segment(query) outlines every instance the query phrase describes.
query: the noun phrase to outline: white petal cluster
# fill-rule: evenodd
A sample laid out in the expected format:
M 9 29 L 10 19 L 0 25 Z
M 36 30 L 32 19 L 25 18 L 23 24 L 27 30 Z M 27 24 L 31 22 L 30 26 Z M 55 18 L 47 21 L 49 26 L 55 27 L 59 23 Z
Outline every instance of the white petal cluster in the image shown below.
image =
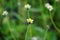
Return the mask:
M 2 15 L 7 15 L 9 13 L 7 11 L 3 11 Z
M 30 18 L 28 19 L 27 20 L 28 23 L 33 23 L 34 20 Z
M 31 5 L 27 4 L 25 6 L 26 9 L 30 9 L 31 7 Z
M 32 40 L 38 40 L 38 38 L 36 37 L 32 37 Z
M 49 29 L 51 27 L 48 25 L 45 26 Z
M 48 3 L 46 3 L 45 6 L 49 11 L 52 11 L 53 10 L 53 6 Z
M 59 2 L 60 0 L 56 0 L 54 1 Z
M 21 4 L 20 2 L 17 3 L 19 7 Z

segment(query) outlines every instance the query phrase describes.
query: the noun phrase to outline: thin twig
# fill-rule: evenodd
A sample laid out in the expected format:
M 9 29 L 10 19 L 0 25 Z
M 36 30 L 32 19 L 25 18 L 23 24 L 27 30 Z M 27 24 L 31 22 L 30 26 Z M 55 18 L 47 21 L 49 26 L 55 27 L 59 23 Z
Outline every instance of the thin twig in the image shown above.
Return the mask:
M 55 29 L 60 33 L 60 31 L 55 24 L 51 15 L 51 12 L 50 14 L 50 19 Z

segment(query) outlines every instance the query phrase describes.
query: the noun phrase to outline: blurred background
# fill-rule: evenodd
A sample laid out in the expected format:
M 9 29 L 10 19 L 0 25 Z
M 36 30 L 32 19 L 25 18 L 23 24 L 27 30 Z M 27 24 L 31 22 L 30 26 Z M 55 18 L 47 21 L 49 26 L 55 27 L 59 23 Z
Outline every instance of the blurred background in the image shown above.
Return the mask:
M 60 0 L 0 0 L 0 40 L 60 40 Z M 45 6 L 46 3 L 48 3 L 53 6 L 53 10 L 51 11 L 48 10 Z M 26 19 L 28 19 L 28 12 L 30 16 L 30 18 L 34 20 L 32 24 L 31 23 L 27 23 Z M 30 9 L 26 9 L 24 6 L 27 4 L 28 4 L 32 7 Z M 7 15 L 3 15 L 4 11 L 8 11 L 5 13 L 9 13 Z

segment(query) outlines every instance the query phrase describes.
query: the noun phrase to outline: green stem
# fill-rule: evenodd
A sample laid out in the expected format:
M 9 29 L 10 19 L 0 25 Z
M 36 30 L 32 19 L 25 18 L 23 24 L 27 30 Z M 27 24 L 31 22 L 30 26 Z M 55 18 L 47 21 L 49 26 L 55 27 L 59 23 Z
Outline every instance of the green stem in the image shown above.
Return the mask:
M 55 24 L 51 15 L 51 12 L 50 14 L 50 19 L 55 29 L 60 33 L 60 31 Z
M 30 37 L 32 37 L 32 30 L 30 25 Z
M 48 29 L 46 29 L 44 37 L 44 40 L 46 40 L 47 36 Z
M 30 18 L 29 9 L 27 14 L 28 16 L 28 18 Z
M 27 27 L 26 35 L 25 36 L 25 40 L 26 40 L 27 34 L 29 27 Z
M 8 22 L 8 27 L 11 33 L 11 35 L 13 39 L 14 40 L 16 40 L 14 35 L 12 31 L 9 23 Z
M 25 37 L 25 40 L 26 40 L 27 37 L 27 33 L 29 32 L 30 29 L 30 37 L 32 37 L 31 28 L 31 27 L 32 26 L 28 25 Z

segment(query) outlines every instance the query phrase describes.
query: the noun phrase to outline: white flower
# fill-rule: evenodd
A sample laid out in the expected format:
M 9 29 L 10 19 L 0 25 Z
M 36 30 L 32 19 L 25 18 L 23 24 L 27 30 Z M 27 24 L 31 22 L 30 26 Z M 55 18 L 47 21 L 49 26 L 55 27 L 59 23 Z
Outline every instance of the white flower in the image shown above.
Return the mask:
M 59 2 L 59 0 L 54 0 L 57 2 Z
M 2 15 L 7 15 L 9 13 L 7 11 L 3 11 Z
M 29 23 L 33 23 L 34 19 L 33 21 L 30 17 L 29 19 L 27 19 L 28 24 Z
M 30 9 L 32 7 L 28 4 L 26 4 L 25 7 L 26 9 Z
M 18 6 L 22 5 L 20 4 L 22 3 L 18 2 Z
M 51 27 L 48 25 L 45 26 L 49 29 Z
M 38 38 L 36 37 L 32 37 L 32 39 L 30 40 L 38 40 Z
M 53 9 L 52 4 L 51 6 L 48 2 L 47 4 L 46 2 L 45 7 L 50 11 L 54 10 Z

